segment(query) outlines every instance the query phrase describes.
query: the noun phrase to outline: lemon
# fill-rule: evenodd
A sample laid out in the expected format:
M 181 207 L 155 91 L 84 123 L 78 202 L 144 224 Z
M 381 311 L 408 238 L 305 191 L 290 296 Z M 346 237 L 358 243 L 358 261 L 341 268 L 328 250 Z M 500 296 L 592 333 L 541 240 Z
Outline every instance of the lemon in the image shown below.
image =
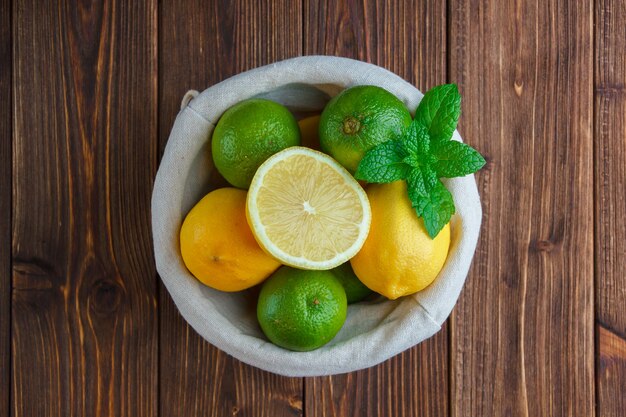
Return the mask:
M 302 147 L 290 147 L 272 156 L 260 166 L 252 181 L 247 197 L 247 217 L 253 233 L 261 247 L 284 264 L 303 269 L 330 269 L 347 261 L 359 251 L 368 233 L 371 216 L 367 195 L 353 177 L 333 159 L 323 153 Z
M 422 290 L 432 283 L 442 268 L 446 260 L 450 243 L 450 228 L 449 224 L 442 229 L 435 239 L 430 238 L 424 226 L 422 219 L 418 218 L 408 198 L 406 184 L 403 180 L 386 184 L 371 184 L 366 188 L 372 211 L 372 222 L 368 238 L 359 253 L 351 259 L 351 264 L 357 276 L 366 286 L 390 299 L 394 299 Z
M 311 148 L 316 150 L 320 150 L 319 136 L 318 131 L 319 127 L 320 115 L 313 115 L 300 120 L 298 122 L 301 134 L 301 146 Z
M 346 319 L 347 311 L 347 304 L 346 295 L 340 282 L 328 271 L 307 271 L 290 268 L 285 266 L 281 268 L 276 272 L 264 283 L 260 293 L 257 308 L 257 317 L 264 334 L 276 345 L 295 351 L 307 351 L 315 349 L 327 343 L 338 333 Z
M 222 188 L 211 192 L 199 201 L 186 216 L 180 231 L 180 248 L 185 265 L 196 278 L 209 287 L 228 292 L 243 290 L 260 283 L 279 267 L 280 263 L 264 252 L 259 246 L 253 236 L 247 223 L 245 214 L 246 192 L 235 188 Z
M 298 125 L 294 117 L 286 107 L 272 101 L 261 99 L 249 99 L 240 102 L 227 110 L 220 118 L 214 130 L 212 137 L 212 154 L 215 166 L 219 172 L 230 184 L 236 187 L 246 189 L 258 167 L 262 163 L 271 155 L 287 147 L 300 144 L 300 133 Z
M 319 124 L 319 131 L 321 150 L 329 154 L 347 169 L 354 174 L 365 153 L 377 145 L 386 141 L 400 137 L 406 130 L 412 121 L 411 115 L 402 101 L 386 90 L 376 86 L 367 85 L 352 87 L 343 91 L 332 99 L 323 110 Z

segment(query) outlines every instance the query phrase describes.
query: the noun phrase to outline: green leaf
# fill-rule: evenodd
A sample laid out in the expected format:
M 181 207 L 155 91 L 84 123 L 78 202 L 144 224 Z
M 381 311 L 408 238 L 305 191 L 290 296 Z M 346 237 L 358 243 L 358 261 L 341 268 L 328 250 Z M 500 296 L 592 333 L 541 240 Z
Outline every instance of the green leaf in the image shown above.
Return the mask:
M 423 218 L 424 225 L 430 237 L 434 239 L 445 225 L 450 221 L 451 217 L 455 212 L 455 208 L 452 196 L 440 180 L 437 180 L 435 184 L 431 189 L 427 189 L 426 195 L 419 193 L 409 193 L 412 204 L 418 216 Z M 412 184 L 413 178 L 410 176 L 407 180 L 407 185 L 410 190 L 418 185 L 414 183 Z
M 410 167 L 402 161 L 406 155 L 406 151 L 401 141 L 392 140 L 383 143 L 368 151 L 360 162 L 354 175 L 356 179 L 363 180 L 372 183 L 387 183 L 406 178 L 408 174 Z
M 410 125 L 404 137 L 404 145 L 409 155 L 419 156 L 422 155 L 428 155 L 430 151 L 430 143 L 431 141 L 425 126 L 414 120 Z
M 407 183 L 407 190 L 409 198 L 411 202 L 418 201 L 422 197 L 426 197 L 428 194 L 424 177 L 420 169 L 412 169 L 406 179 Z
M 407 177 L 407 187 L 409 198 L 412 202 L 418 201 L 420 197 L 426 197 L 436 185 L 439 180 L 437 177 L 435 172 L 429 166 L 423 166 L 423 167 L 412 169 Z
M 418 106 L 414 119 L 425 127 L 432 141 L 446 141 L 450 139 L 457 125 L 461 110 L 461 97 L 455 84 L 444 84 L 433 88 L 426 93 Z
M 431 164 L 438 176 L 448 178 L 463 176 L 476 172 L 485 165 L 485 160 L 480 153 L 468 145 L 455 141 L 447 141 L 449 142 L 438 143 L 433 150 L 432 153 L 436 160 Z

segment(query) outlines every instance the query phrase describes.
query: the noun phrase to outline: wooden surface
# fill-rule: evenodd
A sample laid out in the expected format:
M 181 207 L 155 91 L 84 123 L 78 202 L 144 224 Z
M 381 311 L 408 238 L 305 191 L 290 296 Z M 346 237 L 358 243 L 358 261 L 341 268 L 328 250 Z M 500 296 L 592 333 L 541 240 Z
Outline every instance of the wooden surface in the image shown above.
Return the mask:
M 453 415 L 506 415 L 514 410 L 522 415 L 592 416 L 594 412 L 593 325 L 593 188 L 592 88 L 593 84 L 592 49 L 592 9 L 590 3 L 565 4 L 547 0 L 539 6 L 520 4 L 507 7 L 488 2 L 478 12 L 467 2 L 452 9 L 451 49 L 460 52 L 451 56 L 450 79 L 458 82 L 465 101 L 460 131 L 468 138 L 476 138 L 489 161 L 488 168 L 478 175 L 484 210 L 484 224 L 478 254 L 468 283 L 453 316 L 453 346 L 458 347 L 453 357 Z M 470 387 L 475 384 L 482 387 L 480 391 Z
M 0 159 L 0 394 L 0 417 L 8 417 L 10 408 L 10 357 L 11 335 L 10 331 L 11 315 L 11 200 L 12 118 L 11 95 L 11 65 L 12 61 L 11 50 L 11 0 L 0 0 Z
M 150 240 L 150 202 L 152 179 L 156 171 L 157 135 L 157 80 L 156 3 L 115 1 L 78 5 L 31 0 L 13 3 L 13 107 L 14 121 L 13 141 L 12 338 L 12 416 L 134 416 L 158 414 L 158 316 L 156 275 Z
M 504 415 L 591 416 L 594 412 L 593 288 L 593 119 L 592 11 L 591 2 L 566 3 L 548 0 L 540 3 L 499 4 L 482 0 L 477 7 L 461 0 L 451 10 L 451 48 L 450 79 L 458 83 L 464 99 L 460 132 L 486 154 L 489 166 L 477 175 L 484 212 L 483 231 L 470 278 L 455 310 L 452 321 L 452 416 Z
M 626 2 L 611 0 L 597 1 L 595 13 L 596 29 L 595 43 L 594 118 L 595 217 L 596 331 L 597 400 L 599 415 L 614 416 L 623 415 L 626 411 L 626 223 L 624 217 L 626 210 L 626 58 L 623 52 L 626 45 L 626 30 L 624 24 L 626 17 Z
M 484 0 L 408 1 L 278 1 L 274 2 L 153 0 L 88 2 L 0 0 L 0 417 L 17 416 L 575 416 L 623 417 L 626 380 L 626 109 L 626 3 L 617 0 L 489 2 Z M 460 131 L 466 141 L 486 155 L 487 166 L 476 176 L 484 210 L 481 236 L 470 274 L 452 317 L 435 337 L 373 368 L 337 376 L 314 378 L 286 378 L 247 366 L 205 342 L 184 322 L 155 272 L 150 229 L 150 199 L 153 179 L 182 97 L 188 89 L 202 90 L 238 72 L 285 58 L 311 54 L 330 54 L 356 58 L 388 68 L 423 90 L 444 82 L 457 82 L 464 97 Z

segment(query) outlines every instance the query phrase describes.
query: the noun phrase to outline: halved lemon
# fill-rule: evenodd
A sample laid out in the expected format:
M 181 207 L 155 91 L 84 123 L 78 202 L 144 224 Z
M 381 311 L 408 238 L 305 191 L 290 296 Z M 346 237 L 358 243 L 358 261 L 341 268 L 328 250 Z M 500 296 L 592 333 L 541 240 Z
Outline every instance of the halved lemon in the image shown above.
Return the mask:
M 247 218 L 254 236 L 261 247 L 284 264 L 301 269 L 325 270 L 333 268 L 349 260 L 360 250 L 369 232 L 371 212 L 367 196 L 363 189 L 347 170 L 326 154 L 303 147 L 290 147 L 271 156 L 259 167 L 252 180 L 247 197 Z

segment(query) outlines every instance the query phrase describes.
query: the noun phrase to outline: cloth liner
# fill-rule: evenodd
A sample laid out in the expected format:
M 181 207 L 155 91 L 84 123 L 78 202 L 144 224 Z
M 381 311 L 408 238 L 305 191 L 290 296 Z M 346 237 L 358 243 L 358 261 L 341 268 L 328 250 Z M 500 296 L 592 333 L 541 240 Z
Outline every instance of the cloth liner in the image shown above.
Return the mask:
M 283 104 L 295 112 L 320 111 L 329 99 L 345 88 L 357 85 L 375 85 L 385 88 L 402 100 L 413 114 L 423 95 L 419 90 L 396 75 L 378 66 L 350 59 L 326 56 L 308 56 L 290 59 L 244 72 L 217 84 L 200 93 L 192 90 L 184 97 L 181 110 L 174 123 L 155 181 L 152 199 L 152 223 L 156 266 L 162 280 L 184 318 L 207 341 L 245 363 L 285 376 L 316 376 L 343 373 L 373 366 L 421 342 L 439 331 L 457 300 L 467 275 L 478 239 L 482 213 L 477 187 L 473 175 L 443 181 L 453 196 L 457 212 L 451 220 L 451 246 L 445 266 L 433 284 L 419 293 L 393 301 L 381 298 L 348 306 L 347 320 L 338 335 L 327 345 L 311 352 L 294 352 L 283 349 L 267 341 L 256 320 L 256 292 L 252 290 L 236 293 L 224 293 L 204 286 L 188 272 L 181 257 L 179 247 L 179 230 L 186 213 L 216 185 L 210 172 L 215 172 L 210 153 L 210 138 L 215 124 L 226 109 L 242 100 L 252 97 L 263 97 Z M 460 135 L 455 131 L 454 140 L 462 141 Z

